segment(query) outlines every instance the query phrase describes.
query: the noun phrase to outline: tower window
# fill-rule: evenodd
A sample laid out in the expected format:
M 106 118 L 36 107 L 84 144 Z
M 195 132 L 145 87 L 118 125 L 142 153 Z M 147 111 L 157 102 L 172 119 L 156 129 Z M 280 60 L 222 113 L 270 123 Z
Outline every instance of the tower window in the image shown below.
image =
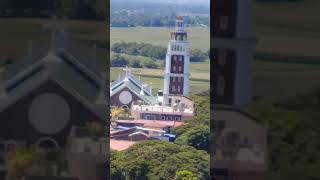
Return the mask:
M 180 94 L 180 86 L 177 86 L 177 90 Z
M 182 61 L 183 57 L 181 55 L 179 58 L 180 63 Z
M 172 88 L 172 92 L 175 92 L 176 90 L 175 85 L 173 85 Z
M 176 78 L 177 77 L 172 77 L 172 81 L 175 82 Z
M 173 66 L 173 71 L 176 71 L 176 66 Z
M 180 65 L 178 68 L 179 73 L 180 72 L 182 71 L 182 67 Z
M 174 61 L 178 60 L 177 59 L 177 56 L 173 56 Z
M 221 96 L 225 95 L 224 94 L 225 86 L 225 78 L 223 76 L 219 76 L 217 80 L 217 94 Z
M 181 82 L 181 77 L 178 77 L 178 82 Z
M 220 66 L 224 66 L 226 63 L 227 56 L 227 52 L 224 50 L 220 52 L 219 55 L 221 56 L 218 56 L 218 63 Z
M 224 30 L 222 31 L 228 30 L 229 23 L 229 19 L 228 16 L 221 16 L 220 19 L 220 30 Z

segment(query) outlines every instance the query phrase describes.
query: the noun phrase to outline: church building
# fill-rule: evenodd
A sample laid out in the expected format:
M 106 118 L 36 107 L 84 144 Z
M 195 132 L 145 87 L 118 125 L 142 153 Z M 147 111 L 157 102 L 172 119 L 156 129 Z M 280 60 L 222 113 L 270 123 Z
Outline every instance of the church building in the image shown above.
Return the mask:
M 82 46 L 73 42 L 66 33 L 60 29 L 56 29 L 52 31 L 50 43 L 42 42 L 35 43 L 29 49 L 28 55 L 7 67 L 0 68 L 0 118 L 1 122 L 0 131 L 0 167 L 6 167 L 5 160 L 6 154 L 21 146 L 33 146 L 45 148 L 60 148 L 66 152 L 67 158 L 71 153 L 67 151 L 68 143 L 79 145 L 78 151 L 83 151 L 84 147 L 80 146 L 78 141 L 68 141 L 72 135 L 72 130 L 84 132 L 88 134 L 87 123 L 94 122 L 100 123 L 103 127 L 107 125 L 107 103 L 105 94 L 106 88 L 104 75 L 98 64 L 98 60 L 93 56 L 96 50 Z M 89 172 L 84 175 L 80 175 L 71 171 L 71 175 L 77 177 L 82 177 L 89 174 Z M 0 169 L 0 173 L 6 173 L 6 169 Z M 70 158 L 67 163 L 72 163 L 74 159 Z M 95 159 L 92 159 L 93 164 L 99 161 Z M 103 156 L 108 152 L 101 152 Z M 96 158 L 102 161 L 104 158 Z M 105 136 L 101 133 L 100 137 Z M 89 135 L 85 135 L 86 139 Z M 92 166 L 94 170 L 96 166 Z

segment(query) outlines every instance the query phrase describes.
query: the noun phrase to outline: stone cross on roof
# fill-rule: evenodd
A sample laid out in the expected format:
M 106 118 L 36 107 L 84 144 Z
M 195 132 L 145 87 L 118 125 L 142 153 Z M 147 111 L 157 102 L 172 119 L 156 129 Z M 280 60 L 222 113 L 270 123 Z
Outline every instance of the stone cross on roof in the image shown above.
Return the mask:
M 132 69 L 130 67 L 126 66 L 127 67 L 123 70 L 126 72 L 126 76 L 127 76 L 131 75 L 132 71 Z
M 52 52 L 56 48 L 57 40 L 56 42 L 59 33 L 64 34 L 65 34 L 67 26 L 63 23 L 64 22 L 60 20 L 55 16 L 53 16 L 49 21 L 43 24 L 43 28 L 50 31 L 51 36 L 50 41 L 50 49 Z

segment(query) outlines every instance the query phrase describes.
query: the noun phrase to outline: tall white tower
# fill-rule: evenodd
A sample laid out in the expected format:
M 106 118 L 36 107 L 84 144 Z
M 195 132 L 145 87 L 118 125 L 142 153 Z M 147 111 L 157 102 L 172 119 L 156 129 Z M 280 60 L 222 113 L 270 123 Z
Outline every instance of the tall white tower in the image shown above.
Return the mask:
M 189 52 L 189 44 L 187 40 L 187 33 L 184 29 L 183 17 L 177 17 L 176 20 L 175 30 L 171 32 L 171 38 L 168 44 L 168 46 L 165 64 L 165 71 L 164 88 L 163 92 L 164 100 L 164 105 L 170 105 L 170 102 L 168 102 L 168 95 L 181 95 L 188 96 L 189 92 L 189 75 L 190 77 L 189 68 L 190 59 Z
M 211 30 L 211 43 L 212 47 L 211 52 L 211 65 L 213 86 L 212 88 L 213 102 L 216 104 L 223 104 L 239 106 L 244 106 L 250 103 L 252 92 L 252 71 L 254 59 L 254 54 L 256 42 L 253 31 L 253 0 L 215 0 L 211 2 L 212 6 L 213 15 L 211 19 L 212 20 L 213 30 Z

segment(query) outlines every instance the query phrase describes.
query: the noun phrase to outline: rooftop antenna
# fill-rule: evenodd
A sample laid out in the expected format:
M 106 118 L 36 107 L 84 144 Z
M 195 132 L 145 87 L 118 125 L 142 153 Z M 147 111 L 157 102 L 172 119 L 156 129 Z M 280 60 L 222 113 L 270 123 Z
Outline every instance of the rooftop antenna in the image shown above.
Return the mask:
M 129 75 L 128 70 L 128 66 L 126 66 L 125 71 L 125 77 L 124 81 L 127 82 L 129 81 L 128 77 Z
M 141 87 L 140 95 L 145 95 L 144 92 L 144 84 L 142 84 Z
M 65 30 L 66 26 L 62 23 L 54 13 L 51 17 L 51 20 L 47 22 L 43 25 L 43 28 L 49 30 L 51 35 L 50 40 L 50 50 L 51 52 L 55 50 L 57 42 L 56 43 L 58 32 L 62 32 L 60 33 L 65 34 Z
M 149 87 L 150 85 L 150 94 L 152 94 L 152 83 L 151 81 Z

